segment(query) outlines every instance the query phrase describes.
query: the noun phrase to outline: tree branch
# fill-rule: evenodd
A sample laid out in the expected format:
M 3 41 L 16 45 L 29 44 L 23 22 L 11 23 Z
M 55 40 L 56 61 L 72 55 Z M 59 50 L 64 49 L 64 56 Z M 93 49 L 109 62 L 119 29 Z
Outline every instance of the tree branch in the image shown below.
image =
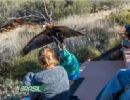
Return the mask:
M 29 16 L 17 17 L 5 18 L 9 20 L 18 19 L 24 19 L 32 17 L 40 18 L 44 18 L 39 16 L 33 15 L 29 15 Z
M 52 22 L 52 10 L 50 14 L 49 14 L 47 9 L 45 0 L 43 0 L 44 7 L 45 13 L 47 17 L 48 21 L 47 19 L 48 22 Z

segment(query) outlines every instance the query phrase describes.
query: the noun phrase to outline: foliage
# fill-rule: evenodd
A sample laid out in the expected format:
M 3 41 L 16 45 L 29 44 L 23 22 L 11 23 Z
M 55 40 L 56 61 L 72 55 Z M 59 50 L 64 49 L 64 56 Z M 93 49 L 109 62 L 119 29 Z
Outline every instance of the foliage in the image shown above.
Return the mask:
M 92 12 L 97 12 L 101 10 L 107 10 L 118 7 L 119 6 L 122 4 L 121 0 L 92 0 L 91 3 L 91 12 L 94 13 Z
M 22 82 L 17 80 L 13 80 L 9 78 L 5 79 L 3 79 L 3 83 L 0 84 L 0 90 L 2 90 L 1 94 L 1 98 L 0 96 L 1 100 L 19 100 L 24 96 L 28 95 L 28 93 L 26 92 L 21 92 L 19 91 L 20 89 L 21 84 L 22 86 Z
M 30 39 L 38 33 L 41 32 L 41 28 L 39 26 L 37 27 L 35 26 L 36 29 L 32 28 L 27 28 L 29 27 L 21 26 L 23 27 L 19 27 L 13 30 L 14 31 L 6 32 L 5 34 L 1 34 L 0 41 L 1 39 L 0 44 L 1 42 L 0 47 L 0 72 L 1 76 L 7 76 L 5 77 L 12 76 L 9 74 L 15 75 L 15 77 L 17 77 L 16 75 L 22 76 L 23 75 L 28 71 L 29 71 L 29 67 L 31 71 L 32 68 L 33 67 L 35 71 L 35 68 L 34 67 L 38 65 L 36 64 L 35 63 L 35 59 L 37 59 L 37 56 L 35 52 L 34 55 L 30 55 L 30 53 L 28 56 L 22 57 L 19 55 L 21 50 Z M 16 73 L 15 70 L 18 70 Z
M 114 48 L 114 47 L 119 45 L 121 43 L 121 39 L 116 39 L 109 41 L 109 42 L 107 50 L 108 48 L 108 50 Z
M 68 4 L 67 6 L 67 1 L 65 0 L 46 0 L 46 5 L 49 13 L 52 12 L 52 17 L 54 20 L 58 20 L 60 18 L 67 17 L 65 16 L 77 14 L 78 15 L 86 13 L 90 13 L 93 8 L 93 4 L 96 4 L 96 8 L 99 11 L 105 9 L 102 7 L 106 6 L 109 8 L 107 9 L 114 7 L 118 7 L 116 6 L 120 3 L 119 1 L 121 0 L 102 0 L 97 1 L 85 0 L 87 1 L 81 0 L 74 0 L 72 4 Z M 16 0 L 0 0 L 0 22 L 7 20 L 6 18 L 10 18 L 21 17 L 31 15 L 35 15 L 35 17 L 26 18 L 26 21 L 33 22 L 31 21 L 37 22 L 39 23 L 44 21 L 44 20 L 43 16 L 47 16 L 45 14 L 45 10 L 43 4 L 43 0 L 20 0 L 22 1 Z
M 96 58 L 97 57 L 101 55 L 101 52 L 92 46 L 88 46 L 84 47 L 78 47 L 76 48 L 77 52 L 76 50 L 77 54 L 76 52 L 75 54 L 78 58 L 81 63 L 87 60 Z
M 109 17 L 111 21 L 121 24 L 130 24 L 130 8 L 125 8 L 127 9 L 121 9 L 116 12 L 114 12 L 109 16 L 111 17 Z
M 39 16 L 35 18 L 32 17 L 26 20 L 33 21 L 31 20 L 36 21 L 44 21 L 44 20 L 43 16 L 47 16 L 45 14 L 44 4 L 43 6 L 43 0 L 20 0 L 22 1 L 14 0 L 0 0 L 0 10 L 1 14 L 0 12 L 0 17 L 4 18 L 7 19 L 5 18 L 17 17 L 21 17 L 31 15 Z M 87 10 L 88 8 L 89 2 L 87 1 L 85 2 L 81 0 L 82 1 L 78 0 L 74 1 L 75 2 L 71 5 L 65 6 L 66 5 L 66 1 L 64 0 L 56 1 L 50 0 L 46 0 L 46 4 L 49 14 L 52 10 L 53 15 L 54 16 L 52 16 L 54 20 L 56 20 L 62 17 L 64 17 L 68 15 L 85 13 L 89 10 Z
M 38 62 L 37 57 L 37 52 L 36 51 L 24 57 L 17 57 L 12 61 L 10 63 L 11 68 L 9 69 L 11 69 L 9 73 L 6 75 L 4 76 L 10 76 L 15 79 L 21 79 L 29 72 L 36 72 L 40 70 L 41 68 Z

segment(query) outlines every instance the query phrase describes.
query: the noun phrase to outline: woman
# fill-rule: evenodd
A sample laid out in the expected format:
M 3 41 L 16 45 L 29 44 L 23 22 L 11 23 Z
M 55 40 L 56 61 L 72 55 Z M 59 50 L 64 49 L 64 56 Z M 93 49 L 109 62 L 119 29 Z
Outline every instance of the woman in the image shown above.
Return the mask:
M 130 25 L 126 25 L 121 28 L 121 33 L 123 33 L 122 36 L 122 40 L 123 38 L 122 42 L 122 46 L 126 48 L 130 48 Z
M 69 82 L 66 71 L 65 72 L 64 68 L 58 65 L 59 63 L 53 51 L 49 48 L 46 48 L 42 50 L 39 53 L 39 61 L 43 70 L 37 73 L 32 73 L 32 72 L 27 74 L 24 79 L 24 84 L 27 85 L 40 85 L 40 84 L 44 85 L 45 88 L 43 93 L 32 93 L 30 94 L 31 98 L 31 100 L 38 100 L 37 97 L 41 99 L 39 100 L 68 100 L 69 92 Z M 39 95 L 41 96 L 38 96 Z

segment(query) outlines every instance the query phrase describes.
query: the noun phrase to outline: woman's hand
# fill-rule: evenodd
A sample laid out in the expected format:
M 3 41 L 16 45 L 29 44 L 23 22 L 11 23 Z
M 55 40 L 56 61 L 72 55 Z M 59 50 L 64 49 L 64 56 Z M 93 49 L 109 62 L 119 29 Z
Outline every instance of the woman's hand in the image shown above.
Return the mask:
M 61 44 L 62 43 L 58 44 L 59 51 L 60 50 L 65 50 L 66 48 L 66 47 L 63 43 Z

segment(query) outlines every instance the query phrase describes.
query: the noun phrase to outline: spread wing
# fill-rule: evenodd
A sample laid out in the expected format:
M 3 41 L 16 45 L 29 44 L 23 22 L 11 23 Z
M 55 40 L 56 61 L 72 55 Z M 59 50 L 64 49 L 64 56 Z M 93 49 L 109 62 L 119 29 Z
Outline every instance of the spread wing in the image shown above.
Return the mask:
M 46 30 L 42 32 L 31 39 L 26 46 L 22 49 L 21 54 L 24 55 L 28 54 L 30 51 L 41 47 L 50 43 L 53 42 L 53 39 L 46 34 L 49 34 L 51 32 L 48 30 Z
M 79 35 L 83 36 L 84 34 L 80 32 L 74 30 L 65 26 L 54 26 L 54 28 L 57 32 L 62 33 L 64 37 L 68 37 L 77 36 L 81 36 Z

